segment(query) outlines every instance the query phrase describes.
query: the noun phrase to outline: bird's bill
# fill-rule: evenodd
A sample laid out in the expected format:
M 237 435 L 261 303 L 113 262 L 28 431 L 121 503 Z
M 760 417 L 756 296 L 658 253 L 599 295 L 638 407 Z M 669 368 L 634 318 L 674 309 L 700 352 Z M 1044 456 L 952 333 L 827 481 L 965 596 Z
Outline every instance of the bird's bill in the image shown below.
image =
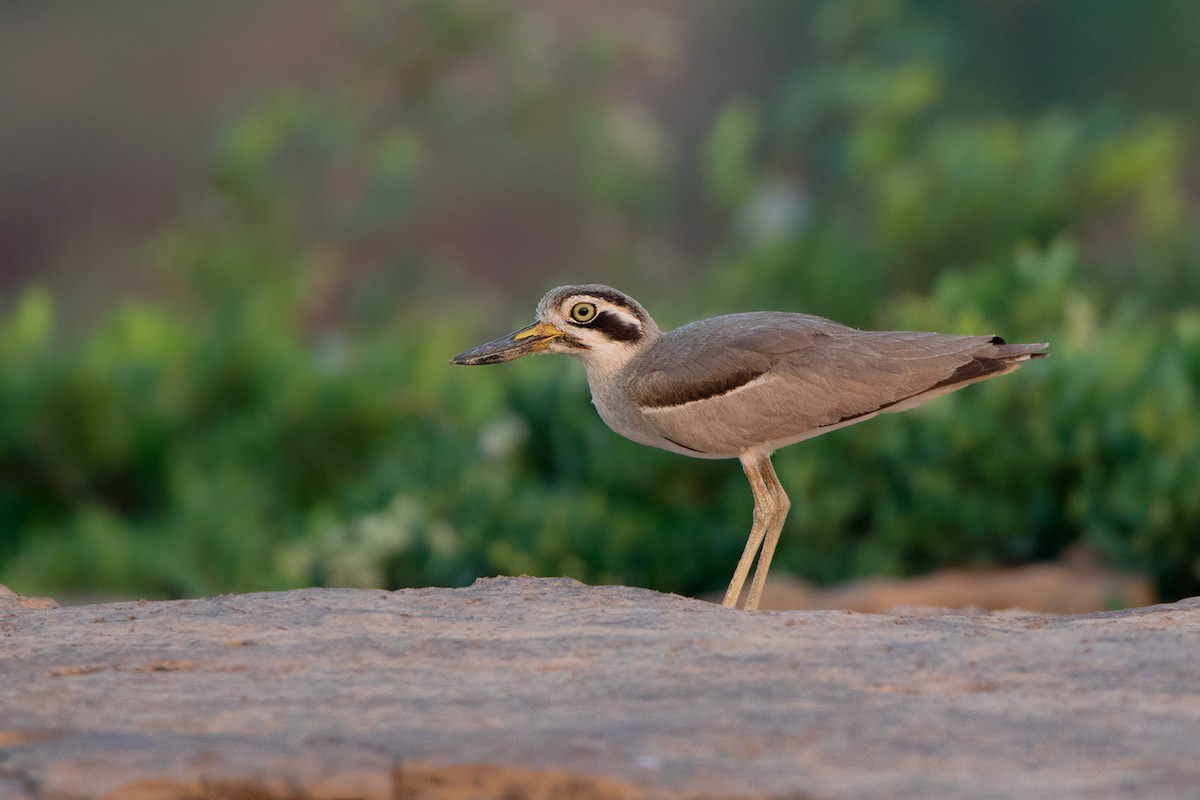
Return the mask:
M 550 323 L 538 322 L 525 328 L 463 352 L 451 359 L 452 364 L 474 365 L 500 363 L 533 353 L 545 351 L 551 341 L 564 335 L 563 331 Z

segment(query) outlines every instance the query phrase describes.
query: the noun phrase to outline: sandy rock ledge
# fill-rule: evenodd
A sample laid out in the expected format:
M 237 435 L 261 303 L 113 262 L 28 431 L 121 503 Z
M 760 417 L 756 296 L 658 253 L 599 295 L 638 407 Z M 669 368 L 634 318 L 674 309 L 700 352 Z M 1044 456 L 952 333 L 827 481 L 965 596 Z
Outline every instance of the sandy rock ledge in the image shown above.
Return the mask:
M 369 798 L 415 800 L 461 798 L 1037 798 L 1200 798 L 1200 599 L 1119 612 L 1079 615 L 798 612 L 734 612 L 700 601 L 624 587 L 591 587 L 566 579 L 497 578 L 462 589 L 289 591 L 182 601 L 64 607 L 0 591 L 0 799 L 110 800 Z

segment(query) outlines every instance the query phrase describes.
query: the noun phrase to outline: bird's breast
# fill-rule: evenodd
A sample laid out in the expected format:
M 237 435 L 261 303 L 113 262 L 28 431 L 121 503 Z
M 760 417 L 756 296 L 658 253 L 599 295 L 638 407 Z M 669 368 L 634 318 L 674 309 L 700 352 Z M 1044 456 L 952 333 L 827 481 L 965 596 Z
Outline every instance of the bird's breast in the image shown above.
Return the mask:
M 592 400 L 601 418 L 613 431 L 626 438 L 642 444 L 689 456 L 703 458 L 729 458 L 731 454 L 714 454 L 689 446 L 687 442 L 668 437 L 654 419 L 630 397 L 624 382 L 619 380 L 597 379 L 589 373 L 589 385 L 592 395 Z

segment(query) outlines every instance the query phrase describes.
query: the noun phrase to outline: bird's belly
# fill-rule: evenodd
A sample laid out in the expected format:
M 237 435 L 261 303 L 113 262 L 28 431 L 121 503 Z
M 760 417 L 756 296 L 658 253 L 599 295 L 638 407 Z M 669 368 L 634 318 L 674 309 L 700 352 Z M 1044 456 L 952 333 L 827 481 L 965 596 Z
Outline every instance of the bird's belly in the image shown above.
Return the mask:
M 711 458 L 734 457 L 750 451 L 768 452 L 820 434 L 831 428 L 820 426 L 790 394 L 773 391 L 761 384 L 744 392 L 733 391 L 722 395 L 673 406 L 647 409 L 642 412 L 648 419 L 649 424 L 664 438 L 705 453 Z

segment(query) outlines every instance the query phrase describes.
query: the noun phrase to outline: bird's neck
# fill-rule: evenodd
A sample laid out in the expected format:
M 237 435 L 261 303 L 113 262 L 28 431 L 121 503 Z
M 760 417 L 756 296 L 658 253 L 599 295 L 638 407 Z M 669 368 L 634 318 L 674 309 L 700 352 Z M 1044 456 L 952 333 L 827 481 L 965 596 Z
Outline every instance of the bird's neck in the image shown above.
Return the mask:
M 643 337 L 633 342 L 609 342 L 601 347 L 597 347 L 575 354 L 584 362 L 590 382 L 594 384 L 598 381 L 610 382 L 625 369 L 640 354 L 652 346 L 662 334 L 657 328 L 643 330 Z
M 624 370 L 631 360 L 636 357 L 639 349 L 628 346 L 614 346 L 604 348 L 602 352 L 592 351 L 579 355 L 580 360 L 584 363 L 590 383 L 594 383 L 601 381 L 608 382 Z

